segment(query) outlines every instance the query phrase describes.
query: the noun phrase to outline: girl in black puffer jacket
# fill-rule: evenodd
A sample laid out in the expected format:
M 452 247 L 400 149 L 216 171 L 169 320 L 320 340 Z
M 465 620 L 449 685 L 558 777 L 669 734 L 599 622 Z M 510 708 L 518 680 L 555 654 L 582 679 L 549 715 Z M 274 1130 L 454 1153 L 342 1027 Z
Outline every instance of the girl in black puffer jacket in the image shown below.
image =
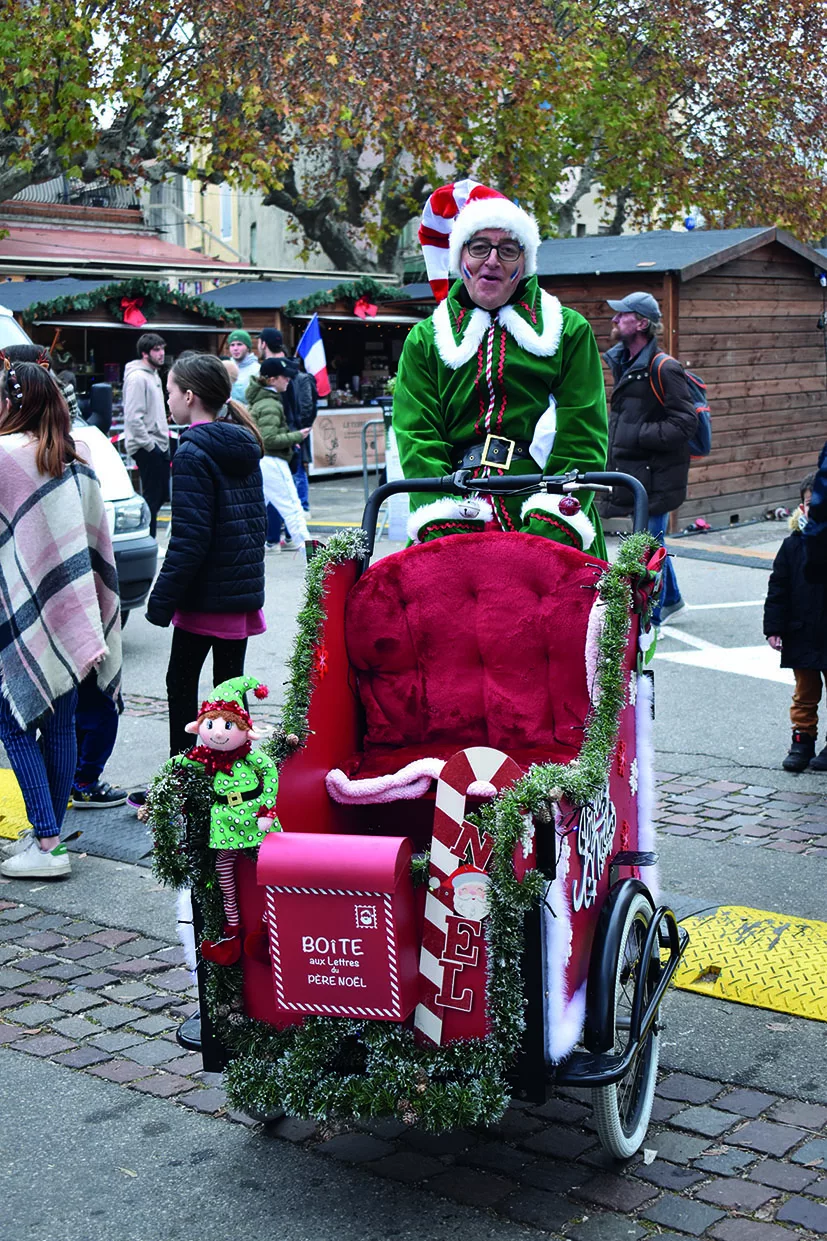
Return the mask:
M 170 411 L 175 422 L 185 427 L 173 460 L 172 526 L 166 557 L 147 605 L 147 619 L 156 626 L 175 626 L 167 678 L 171 756 L 191 747 L 192 740 L 183 727 L 197 716 L 199 676 L 210 649 L 213 653 L 213 684 L 243 674 L 247 638 L 263 632 L 265 512 L 260 465 L 263 448 L 259 432 L 243 407 L 229 400 L 231 383 L 219 359 L 209 355 L 188 355 L 174 364 L 166 381 Z

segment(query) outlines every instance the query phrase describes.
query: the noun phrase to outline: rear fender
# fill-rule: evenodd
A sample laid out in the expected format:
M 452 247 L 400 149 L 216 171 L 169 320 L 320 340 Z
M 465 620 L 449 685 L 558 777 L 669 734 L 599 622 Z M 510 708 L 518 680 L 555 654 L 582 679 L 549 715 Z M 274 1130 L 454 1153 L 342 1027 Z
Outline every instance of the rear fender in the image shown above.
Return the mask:
M 614 1043 L 615 995 L 616 965 L 629 909 L 637 893 L 643 894 L 652 906 L 653 913 L 655 907 L 648 889 L 639 879 L 622 879 L 611 888 L 601 911 L 592 948 L 587 985 L 584 1045 L 591 1052 L 606 1052 L 612 1050 Z

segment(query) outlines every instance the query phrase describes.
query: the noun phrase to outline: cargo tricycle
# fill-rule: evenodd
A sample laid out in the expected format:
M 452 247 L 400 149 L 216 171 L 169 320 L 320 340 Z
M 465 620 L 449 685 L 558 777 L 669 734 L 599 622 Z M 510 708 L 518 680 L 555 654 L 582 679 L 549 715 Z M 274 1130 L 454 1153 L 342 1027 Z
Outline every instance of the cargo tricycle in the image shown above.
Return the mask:
M 310 560 L 281 726 L 265 747 L 279 765 L 278 830 L 244 853 L 237 868 L 245 951 L 231 968 L 199 963 L 200 1014 L 179 1033 L 184 1045 L 200 1047 L 207 1069 L 226 1068 L 230 1102 L 252 1112 L 345 1120 L 387 1115 L 434 1130 L 496 1122 L 513 1096 L 542 1102 L 555 1085 L 590 1089 L 599 1139 L 613 1157 L 628 1158 L 641 1146 L 649 1123 L 658 1067 L 660 1006 L 687 941 L 671 910 L 658 902 L 653 820 L 651 614 L 665 552 L 646 534 L 646 495 L 636 479 L 611 473 L 473 479 L 461 470 L 446 478 L 390 483 L 370 496 L 361 532 L 337 534 Z M 457 495 L 610 490 L 621 485 L 635 494 L 635 532 L 623 540 L 614 563 L 536 535 L 495 531 L 449 535 L 372 560 L 378 507 L 397 490 Z M 223 913 L 205 841 L 209 796 L 196 776 L 179 770 L 157 778 L 151 798 L 158 871 L 168 882 L 192 887 L 197 940 L 216 931 Z

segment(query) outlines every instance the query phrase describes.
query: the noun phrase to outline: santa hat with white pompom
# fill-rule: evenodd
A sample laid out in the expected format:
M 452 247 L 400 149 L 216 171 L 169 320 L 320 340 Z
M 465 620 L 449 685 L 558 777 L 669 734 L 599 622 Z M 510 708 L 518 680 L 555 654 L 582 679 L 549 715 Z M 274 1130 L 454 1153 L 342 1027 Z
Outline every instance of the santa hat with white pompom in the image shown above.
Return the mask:
M 459 274 L 461 247 L 479 231 L 486 228 L 501 229 L 513 237 L 523 246 L 525 258 L 525 275 L 535 275 L 540 236 L 536 220 L 529 213 L 498 191 L 469 178 L 440 187 L 431 194 L 425 205 L 418 234 L 426 264 L 428 279 L 437 302 L 447 297 L 450 273 Z

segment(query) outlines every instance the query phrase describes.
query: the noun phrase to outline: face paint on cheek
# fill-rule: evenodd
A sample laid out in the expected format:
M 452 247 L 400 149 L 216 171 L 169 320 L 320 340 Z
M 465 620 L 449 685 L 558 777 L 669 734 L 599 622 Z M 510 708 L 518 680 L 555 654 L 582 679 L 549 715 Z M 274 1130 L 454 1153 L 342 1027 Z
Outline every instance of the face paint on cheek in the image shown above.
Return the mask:
M 466 278 L 471 279 L 471 272 L 466 263 L 462 263 L 462 273 Z
M 519 265 L 512 273 L 510 279 L 512 282 L 516 279 L 519 273 Z

